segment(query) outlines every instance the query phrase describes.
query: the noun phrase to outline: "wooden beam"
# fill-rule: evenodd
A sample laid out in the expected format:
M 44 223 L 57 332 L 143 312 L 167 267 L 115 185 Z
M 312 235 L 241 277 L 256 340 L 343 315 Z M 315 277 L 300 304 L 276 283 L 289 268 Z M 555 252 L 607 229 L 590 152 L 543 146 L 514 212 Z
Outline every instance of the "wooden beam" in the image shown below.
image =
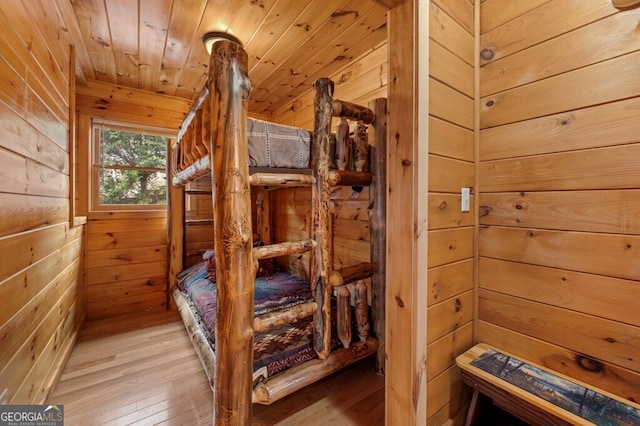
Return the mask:
M 385 372 L 385 414 L 387 424 L 427 424 L 426 342 L 427 332 L 426 302 L 427 298 L 427 251 L 428 147 L 428 123 L 429 103 L 429 85 L 423 76 L 428 72 L 429 43 L 421 40 L 429 40 L 429 0 L 414 0 L 388 11 L 389 45 L 395 47 L 389 51 L 388 106 L 388 129 L 390 149 L 387 154 L 388 179 L 387 192 L 387 273 L 386 336 L 393 336 L 386 343 L 387 362 Z
M 369 224 L 371 247 L 370 260 L 376 267 L 371 279 L 371 294 L 373 332 L 380 342 L 374 365 L 375 370 L 380 373 L 384 373 L 385 363 L 385 300 L 386 272 L 386 200 L 387 178 L 387 98 L 377 98 L 368 105 L 374 112 L 376 116 L 376 121 L 371 129 L 370 170 L 375 179 L 369 187 Z
M 362 121 L 367 124 L 371 124 L 375 120 L 375 116 L 372 110 L 367 107 L 345 101 L 337 100 L 332 101 L 332 114 L 336 117 L 342 117 L 356 121 Z
M 258 247 L 254 248 L 253 250 L 256 260 L 281 256 L 290 254 L 303 253 L 314 249 L 317 245 L 316 241 L 309 239 L 308 240 L 289 242 L 285 242 Z
M 286 187 L 291 187 L 308 186 L 313 185 L 316 181 L 313 176 L 303 174 L 287 173 L 255 173 L 250 176 L 249 182 L 253 186 Z
M 334 159 L 339 170 L 346 170 L 349 163 L 350 155 L 350 150 L 349 125 L 347 120 L 345 117 L 341 117 L 340 121 L 336 128 L 336 145 Z
M 205 86 L 200 93 L 194 102 L 191 106 L 184 120 L 180 126 L 178 133 L 176 137 L 176 143 L 180 143 L 182 138 L 187 130 L 188 127 L 196 116 L 196 112 L 202 108 L 205 104 L 209 102 L 208 96 L 209 94 L 209 88 Z
M 341 269 L 332 271 L 329 276 L 329 283 L 334 287 L 339 287 L 353 282 L 371 277 L 375 270 L 375 266 L 370 263 L 361 263 L 354 265 L 345 267 Z
M 253 402 L 263 404 L 269 404 L 304 387 L 345 367 L 374 353 L 377 349 L 378 343 L 376 339 L 370 338 L 363 342 L 355 342 L 348 348 L 337 349 L 331 352 L 326 359 L 314 359 L 298 365 L 288 370 L 286 374 L 282 374 L 274 376 L 265 382 L 258 383 L 254 389 L 253 398 Z
M 257 190 L 256 201 L 256 223 L 258 238 L 261 241 L 266 245 L 270 245 L 272 240 L 271 229 L 271 207 L 269 191 L 261 188 Z
M 211 120 L 211 137 L 213 199 L 217 275 L 216 354 L 217 359 L 214 392 L 214 419 L 216 425 L 250 425 L 252 415 L 252 388 L 254 301 L 255 269 L 253 260 L 252 241 L 251 200 L 249 183 L 247 137 L 247 106 L 251 85 L 248 75 L 248 55 L 239 44 L 221 40 L 214 45 L 210 65 L 210 90 L 211 116 L 218 120 Z
M 210 386 L 214 390 L 216 357 L 213 351 L 210 343 L 204 334 L 198 320 L 194 316 L 190 304 L 186 299 L 181 290 L 174 286 L 172 290 L 175 303 L 180 314 L 192 344 L 202 364 Z
M 312 254 L 310 264 L 311 286 L 315 300 L 320 307 L 314 315 L 314 342 L 316 351 L 321 359 L 325 359 L 331 351 L 331 287 L 328 282 L 330 256 L 329 221 L 330 188 L 329 179 L 329 143 L 331 135 L 332 103 L 334 88 L 333 82 L 327 78 L 322 78 L 314 82 L 315 95 L 314 100 L 314 140 L 312 146 L 311 158 L 313 175 L 316 181 L 312 188 L 312 233 L 317 245 Z
M 172 186 L 183 186 L 192 181 L 200 177 L 207 175 L 210 171 L 210 160 L 209 155 L 196 161 L 185 169 L 178 172 L 174 174 L 172 181 Z
M 318 305 L 314 302 L 309 302 L 292 307 L 272 312 L 255 318 L 254 323 L 254 332 L 262 332 L 281 325 L 291 323 L 310 316 L 317 310 Z
M 345 284 L 337 289 L 337 335 L 344 348 L 349 348 L 352 338 L 352 324 L 351 301 L 351 293 L 349 289 Z
M 169 272 L 168 281 L 169 289 L 174 288 L 177 284 L 177 274 L 184 269 L 184 261 L 185 231 L 184 227 L 185 213 L 185 197 L 184 188 L 171 185 L 168 189 L 168 215 L 167 222 L 169 238 Z M 167 292 L 168 300 L 168 305 L 171 309 L 175 308 L 175 299 L 170 297 L 170 292 Z M 173 158 L 175 151 L 168 149 L 171 164 L 173 162 Z
M 369 167 L 369 144 L 368 140 L 367 127 L 363 120 L 359 120 L 356 125 L 356 128 L 354 134 L 354 151 L 353 149 L 354 164 L 356 171 L 361 172 L 367 171 Z
M 358 171 L 340 170 L 331 170 L 329 173 L 329 181 L 332 186 L 368 186 L 374 181 L 374 177 L 371 173 Z
M 368 302 L 368 291 L 367 286 L 364 281 L 361 280 L 356 283 L 355 290 L 356 291 L 355 298 L 355 302 L 356 324 L 358 337 L 361 342 L 366 341 L 369 336 L 370 328 Z

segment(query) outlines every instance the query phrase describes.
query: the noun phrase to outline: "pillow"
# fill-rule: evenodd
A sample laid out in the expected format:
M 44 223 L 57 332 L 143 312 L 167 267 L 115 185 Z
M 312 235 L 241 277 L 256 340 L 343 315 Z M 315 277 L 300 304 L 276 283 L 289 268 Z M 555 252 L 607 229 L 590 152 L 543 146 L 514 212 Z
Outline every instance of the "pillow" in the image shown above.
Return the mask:
M 209 280 L 216 283 L 216 271 L 215 252 L 213 249 L 209 249 L 203 254 L 203 258 L 206 267 Z
M 203 255 L 202 257 L 205 262 L 205 266 L 207 270 L 207 274 L 210 281 L 216 282 L 216 271 L 215 250 L 209 248 Z M 256 273 L 256 277 L 262 277 L 270 275 L 277 273 L 279 269 L 276 263 L 273 259 L 261 259 L 258 264 L 258 269 Z
M 279 269 L 274 259 L 261 259 L 258 263 L 258 269 L 256 273 L 256 277 L 263 277 L 275 274 Z
M 274 259 L 263 259 L 259 260 L 258 265 L 258 269 L 256 272 L 256 277 L 263 277 L 277 273 L 279 270 L 278 266 Z M 260 240 L 256 240 L 253 244 L 253 248 L 264 246 L 264 242 Z

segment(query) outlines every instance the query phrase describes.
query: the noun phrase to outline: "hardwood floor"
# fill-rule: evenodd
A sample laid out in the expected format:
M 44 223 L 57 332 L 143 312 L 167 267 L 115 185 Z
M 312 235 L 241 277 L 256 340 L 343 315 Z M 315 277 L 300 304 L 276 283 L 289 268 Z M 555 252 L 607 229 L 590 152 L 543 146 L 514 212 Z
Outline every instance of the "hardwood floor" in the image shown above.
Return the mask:
M 207 425 L 212 423 L 212 394 L 201 366 L 177 312 L 162 312 L 89 322 L 84 327 L 58 384 L 48 402 L 54 404 L 64 404 L 65 424 L 70 426 L 81 425 Z M 378 425 L 384 423 L 384 378 L 372 372 L 370 360 L 365 360 L 269 406 L 254 405 L 254 425 Z

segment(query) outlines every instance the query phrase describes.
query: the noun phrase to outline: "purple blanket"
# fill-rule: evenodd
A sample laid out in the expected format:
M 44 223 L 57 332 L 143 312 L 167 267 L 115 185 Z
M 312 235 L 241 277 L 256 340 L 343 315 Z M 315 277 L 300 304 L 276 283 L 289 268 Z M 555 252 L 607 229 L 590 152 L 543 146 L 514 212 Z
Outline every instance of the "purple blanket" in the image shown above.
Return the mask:
M 312 347 L 312 339 L 313 325 L 310 317 L 291 324 L 287 324 L 261 333 L 256 333 L 254 337 L 254 371 L 265 377 L 269 377 L 298 363 L 314 358 L 316 354 Z M 313 300 L 309 284 L 285 272 L 278 272 L 271 275 L 256 278 L 255 289 L 255 315 L 257 316 Z M 178 274 L 178 287 L 187 295 L 200 319 L 206 334 L 213 347 L 215 340 L 216 302 L 216 286 L 208 277 L 204 262 L 201 262 Z

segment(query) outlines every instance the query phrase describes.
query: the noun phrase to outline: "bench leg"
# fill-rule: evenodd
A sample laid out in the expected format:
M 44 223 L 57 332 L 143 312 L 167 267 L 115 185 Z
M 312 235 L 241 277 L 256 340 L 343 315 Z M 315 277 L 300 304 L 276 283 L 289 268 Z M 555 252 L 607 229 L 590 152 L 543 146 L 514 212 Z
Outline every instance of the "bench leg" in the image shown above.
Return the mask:
M 465 426 L 470 426 L 473 422 L 475 415 L 476 410 L 478 403 L 479 392 L 477 388 L 473 390 L 473 392 L 470 404 L 465 423 Z

